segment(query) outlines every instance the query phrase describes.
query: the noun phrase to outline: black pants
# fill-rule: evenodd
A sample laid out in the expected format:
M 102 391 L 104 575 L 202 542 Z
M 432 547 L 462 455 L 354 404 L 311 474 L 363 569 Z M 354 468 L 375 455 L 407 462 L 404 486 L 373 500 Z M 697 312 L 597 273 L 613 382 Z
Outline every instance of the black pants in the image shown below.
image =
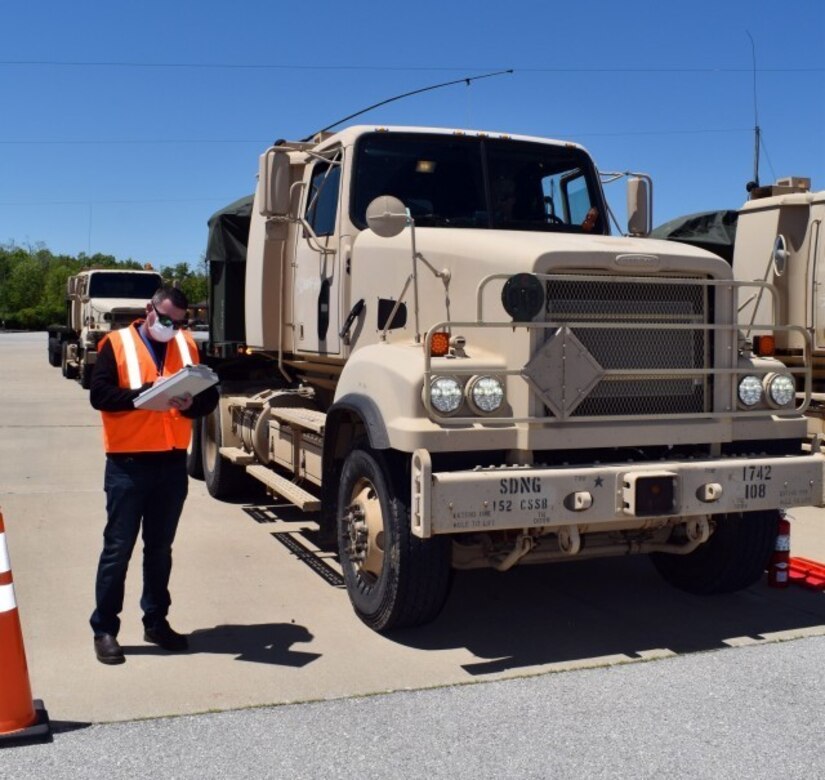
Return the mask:
M 161 453 L 141 453 L 134 456 L 120 455 L 107 455 L 104 485 L 106 496 L 107 522 L 104 532 L 104 544 L 98 567 L 96 583 L 96 608 L 90 622 L 95 635 L 108 634 L 117 636 L 120 626 L 119 614 L 123 606 L 125 581 L 130 558 L 141 527 L 144 546 L 143 555 L 143 590 L 140 605 L 143 611 L 143 625 L 151 629 L 165 623 L 171 601 L 168 588 L 172 562 L 172 545 L 188 488 L 185 450 Z

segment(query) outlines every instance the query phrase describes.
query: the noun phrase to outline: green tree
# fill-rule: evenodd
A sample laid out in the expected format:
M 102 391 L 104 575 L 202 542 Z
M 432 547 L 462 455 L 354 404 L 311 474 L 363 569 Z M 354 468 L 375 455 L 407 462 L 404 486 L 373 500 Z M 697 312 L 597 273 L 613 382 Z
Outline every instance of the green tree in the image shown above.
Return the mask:
M 169 283 L 177 284 L 184 293 L 191 304 L 196 304 L 205 301 L 207 296 L 207 279 L 205 275 L 197 272 L 190 269 L 188 263 L 183 262 L 167 268 L 164 271 L 164 276 L 168 279 Z
M 66 281 L 69 277 L 89 268 L 118 268 L 139 270 L 145 268 L 140 262 L 130 259 L 121 261 L 113 256 L 99 253 L 92 255 L 81 253 L 76 257 L 54 254 L 41 244 L 23 247 L 10 243 L 0 245 L 0 318 L 10 327 L 42 329 L 55 322 L 62 322 L 65 318 Z M 184 262 L 160 271 L 168 283 L 175 283 L 182 289 L 192 304 L 205 300 L 207 293 L 207 279 L 205 266 L 203 274 L 193 270 Z
M 43 278 L 43 269 L 34 258 L 28 257 L 14 264 L 8 277 L 7 304 L 11 310 L 18 310 L 35 307 L 41 302 Z
M 65 319 L 65 301 L 68 278 L 80 271 L 80 264 L 76 261 L 60 258 L 50 265 L 45 274 L 42 305 L 44 315 L 49 323 L 60 322 Z

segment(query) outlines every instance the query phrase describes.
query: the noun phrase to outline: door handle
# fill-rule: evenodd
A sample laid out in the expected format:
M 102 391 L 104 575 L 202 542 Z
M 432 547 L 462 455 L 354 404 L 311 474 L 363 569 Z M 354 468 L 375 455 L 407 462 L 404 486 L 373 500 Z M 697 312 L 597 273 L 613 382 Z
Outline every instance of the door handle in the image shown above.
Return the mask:
M 365 303 L 364 299 L 359 299 L 354 305 L 348 315 L 338 336 L 346 343 L 349 343 L 349 332 L 355 320 L 361 313 L 364 307 Z

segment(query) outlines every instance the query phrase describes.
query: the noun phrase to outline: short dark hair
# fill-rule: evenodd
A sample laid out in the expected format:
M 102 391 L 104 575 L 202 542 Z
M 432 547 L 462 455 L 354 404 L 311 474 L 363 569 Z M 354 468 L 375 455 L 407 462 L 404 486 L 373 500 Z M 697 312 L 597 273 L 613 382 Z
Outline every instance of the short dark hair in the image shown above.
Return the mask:
M 179 288 L 168 286 L 163 286 L 156 291 L 152 298 L 152 303 L 156 306 L 167 300 L 171 302 L 174 307 L 186 311 L 189 306 L 187 297 L 183 291 Z

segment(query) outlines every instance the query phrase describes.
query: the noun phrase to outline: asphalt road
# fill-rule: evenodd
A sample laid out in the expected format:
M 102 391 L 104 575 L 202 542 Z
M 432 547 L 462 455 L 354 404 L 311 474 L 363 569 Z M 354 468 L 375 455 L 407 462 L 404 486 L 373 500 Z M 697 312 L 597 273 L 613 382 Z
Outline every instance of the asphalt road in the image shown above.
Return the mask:
M 315 548 L 310 520 L 254 490 L 240 502 L 226 505 L 209 498 L 201 482 L 192 481 L 175 550 L 172 623 L 192 635 L 190 653 L 172 656 L 142 642 L 139 610 L 140 566 L 130 571 L 122 634 L 129 661 L 120 667 L 103 667 L 93 657 L 88 619 L 103 520 L 101 425 L 83 390 L 47 364 L 45 334 L 0 334 L 0 509 L 4 514 L 34 696 L 44 700 L 56 728 L 53 744 L 0 750 L 0 777 L 285 777 L 472 776 L 753 777 L 813 775 L 825 765 L 818 739 L 824 725 L 822 673 L 825 648 L 825 594 L 794 588 L 777 592 L 760 583 L 742 593 L 707 600 L 665 587 L 644 558 L 459 574 L 443 615 L 430 626 L 382 638 L 363 627 L 350 610 L 333 553 Z M 795 510 L 792 553 L 825 560 L 825 510 Z
M 53 744 L 19 747 L 0 752 L 0 774 L 3 778 L 66 780 L 90 778 L 389 778 L 686 778 L 811 779 L 824 771 L 822 695 L 825 690 L 825 637 L 689 655 L 651 662 L 467 686 L 206 715 L 92 726 L 56 734 Z

